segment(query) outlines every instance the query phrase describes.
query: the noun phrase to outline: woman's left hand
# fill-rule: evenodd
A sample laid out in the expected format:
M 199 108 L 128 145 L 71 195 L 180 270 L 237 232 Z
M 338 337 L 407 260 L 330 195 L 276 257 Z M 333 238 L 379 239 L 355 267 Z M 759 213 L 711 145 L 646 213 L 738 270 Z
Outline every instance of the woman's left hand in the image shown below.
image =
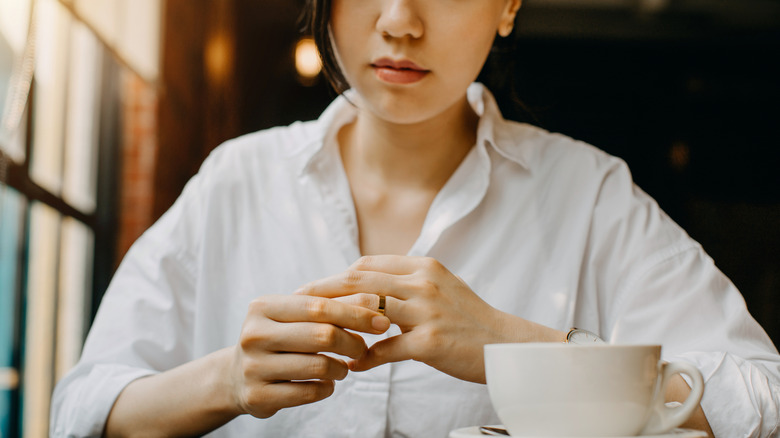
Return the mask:
M 481 383 L 485 382 L 483 346 L 489 343 L 528 341 L 539 335 L 556 336 L 560 333 L 498 310 L 490 306 L 474 293 L 465 282 L 449 271 L 434 258 L 384 255 L 362 257 L 343 273 L 309 283 L 295 293 L 333 298 L 346 297 L 342 299 L 377 310 L 380 295 L 386 295 L 385 312 L 390 321 L 399 326 L 403 334 L 377 342 L 360 358 L 349 364 L 352 371 L 364 371 L 385 363 L 411 359 L 423 362 L 441 371 L 460 379 Z

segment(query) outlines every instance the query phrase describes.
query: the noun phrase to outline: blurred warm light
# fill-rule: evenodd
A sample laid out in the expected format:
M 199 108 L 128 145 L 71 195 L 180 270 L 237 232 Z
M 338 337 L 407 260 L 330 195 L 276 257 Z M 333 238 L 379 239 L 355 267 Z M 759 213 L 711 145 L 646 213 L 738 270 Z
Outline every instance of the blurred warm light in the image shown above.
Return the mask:
M 647 13 L 657 13 L 661 12 L 666 9 L 670 6 L 670 0 L 640 0 L 639 4 L 640 8 L 640 11 Z
M 688 144 L 681 141 L 676 141 L 671 147 L 669 151 L 669 159 L 671 167 L 677 171 L 680 172 L 684 171 L 688 166 L 690 162 L 690 148 Z
M 305 79 L 312 79 L 318 76 L 322 69 L 322 65 L 314 40 L 309 37 L 304 37 L 297 42 L 295 50 L 295 63 L 298 74 Z
M 19 374 L 15 369 L 11 368 L 0 368 L 0 390 L 13 390 L 18 387 L 19 379 Z
M 230 75 L 233 69 L 233 42 L 224 32 L 220 32 L 213 35 L 208 41 L 205 48 L 205 61 L 207 74 L 209 79 L 215 82 L 220 83 L 224 82 Z

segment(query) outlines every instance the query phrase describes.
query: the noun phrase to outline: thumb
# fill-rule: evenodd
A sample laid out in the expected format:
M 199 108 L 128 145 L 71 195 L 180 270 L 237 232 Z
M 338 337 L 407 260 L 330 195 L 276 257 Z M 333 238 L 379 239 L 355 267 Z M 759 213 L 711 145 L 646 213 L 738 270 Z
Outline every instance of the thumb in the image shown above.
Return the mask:
M 403 361 L 412 359 L 412 346 L 409 340 L 408 334 L 401 334 L 377 342 L 368 349 L 361 358 L 349 362 L 349 367 L 351 371 L 365 371 L 386 363 Z

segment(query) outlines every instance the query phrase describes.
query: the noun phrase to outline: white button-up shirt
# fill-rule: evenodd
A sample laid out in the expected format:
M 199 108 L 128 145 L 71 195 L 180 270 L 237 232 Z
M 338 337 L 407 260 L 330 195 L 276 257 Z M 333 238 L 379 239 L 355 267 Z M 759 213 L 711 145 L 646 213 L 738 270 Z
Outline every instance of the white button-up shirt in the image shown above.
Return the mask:
M 740 294 L 699 246 L 661 211 L 654 201 L 634 185 L 624 162 L 588 145 L 529 125 L 503 120 L 490 92 L 476 83 L 468 91 L 469 101 L 480 117 L 476 144 L 436 197 L 409 255 L 434 257 L 469 284 L 476 293 L 494 307 L 556 329 L 587 328 L 613 343 L 660 343 L 666 360 L 688 360 L 699 367 L 707 383 L 702 406 L 717 437 L 777 436 L 780 419 L 780 357 L 769 338 L 749 314 Z M 236 343 L 249 301 L 264 294 L 289 294 L 304 283 L 343 271 L 360 256 L 355 210 L 336 142 L 336 131 L 355 117 L 357 111 L 341 96 L 317 120 L 259 132 L 232 140 L 214 151 L 171 209 L 135 243 L 121 265 L 104 298 L 78 365 L 57 387 L 53 403 L 51 431 L 54 436 L 99 436 L 114 399 L 129 382 L 142 376 L 163 371 Z M 242 416 L 214 432 L 211 436 L 258 437 L 445 437 L 453 428 L 498 422 L 484 385 L 460 381 L 421 363 L 406 361 L 352 374 L 336 384 L 335 394 L 322 402 L 282 410 L 268 420 Z M 399 333 L 394 326 L 388 334 L 369 338 L 381 338 Z

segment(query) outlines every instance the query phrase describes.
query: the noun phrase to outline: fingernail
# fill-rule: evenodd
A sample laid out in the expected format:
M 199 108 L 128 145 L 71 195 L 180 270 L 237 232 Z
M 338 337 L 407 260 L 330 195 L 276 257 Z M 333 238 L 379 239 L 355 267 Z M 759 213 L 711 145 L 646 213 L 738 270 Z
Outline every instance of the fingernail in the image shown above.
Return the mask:
M 387 317 L 383 316 L 374 316 L 372 319 L 372 327 L 376 330 L 382 332 L 386 331 L 390 326 L 390 321 Z

